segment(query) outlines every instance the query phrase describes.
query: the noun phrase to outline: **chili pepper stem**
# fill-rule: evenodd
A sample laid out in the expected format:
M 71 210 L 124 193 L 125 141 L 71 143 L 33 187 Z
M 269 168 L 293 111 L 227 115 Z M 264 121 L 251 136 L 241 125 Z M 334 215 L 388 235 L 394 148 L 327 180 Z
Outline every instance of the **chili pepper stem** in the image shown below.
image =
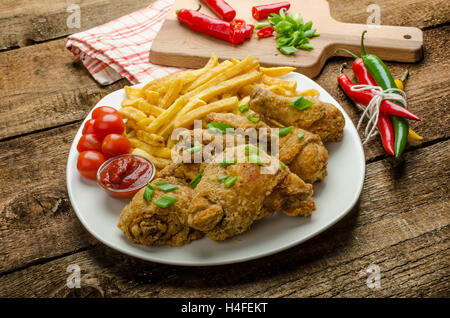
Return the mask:
M 367 30 L 364 30 L 361 37 L 361 55 L 362 57 L 366 55 L 367 55 L 366 52 L 364 44 L 364 37 L 367 32 Z
M 338 51 L 342 51 L 348 54 L 355 59 L 358 59 L 359 57 L 357 55 L 346 49 L 338 48 L 340 49 L 336 49 L 335 52 L 336 54 Z
M 407 70 L 406 69 L 403 75 L 400 80 L 404 83 L 408 77 L 409 75 L 409 71 Z
M 340 74 L 343 74 L 343 71 L 347 65 L 347 63 L 343 63 L 340 68 Z

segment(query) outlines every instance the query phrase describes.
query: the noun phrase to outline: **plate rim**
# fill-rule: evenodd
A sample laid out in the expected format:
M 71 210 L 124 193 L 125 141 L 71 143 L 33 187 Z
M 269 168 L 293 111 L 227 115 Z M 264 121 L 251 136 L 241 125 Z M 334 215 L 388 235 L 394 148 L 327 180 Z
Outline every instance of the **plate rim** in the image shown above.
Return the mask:
M 101 101 L 111 95 L 120 91 L 124 91 L 124 87 L 106 95 L 96 103 L 84 119 L 73 139 L 66 162 L 66 185 L 70 203 L 77 217 L 88 232 L 102 243 L 109 247 L 126 255 L 134 257 L 146 261 L 164 264 L 182 266 L 215 266 L 233 264 L 245 262 L 261 258 L 278 253 L 298 245 L 324 232 L 334 225 L 347 215 L 356 204 L 361 195 L 364 184 L 366 169 L 366 165 L 364 149 L 361 141 L 358 137 L 358 147 L 363 161 L 359 168 L 361 168 L 359 186 L 352 199 L 339 214 L 317 230 L 310 233 L 302 238 L 276 248 L 254 254 L 246 257 L 232 258 L 228 260 L 221 260 L 217 261 L 211 260 L 201 262 L 191 261 L 168 260 L 164 258 L 148 254 L 150 257 L 144 256 L 134 251 L 113 244 L 109 242 L 96 232 L 83 216 L 74 198 L 73 190 L 68 181 L 72 178 L 70 164 L 76 154 L 76 148 L 75 141 L 85 122 L 94 109 L 100 106 Z M 346 118 L 346 125 L 350 125 L 357 133 L 356 128 L 345 110 L 330 93 L 314 80 L 298 72 L 293 72 L 287 75 L 294 74 L 301 77 L 300 81 L 306 79 L 313 82 L 324 90 L 343 113 Z M 145 85 L 145 83 L 140 83 L 132 86 L 135 87 L 140 87 Z

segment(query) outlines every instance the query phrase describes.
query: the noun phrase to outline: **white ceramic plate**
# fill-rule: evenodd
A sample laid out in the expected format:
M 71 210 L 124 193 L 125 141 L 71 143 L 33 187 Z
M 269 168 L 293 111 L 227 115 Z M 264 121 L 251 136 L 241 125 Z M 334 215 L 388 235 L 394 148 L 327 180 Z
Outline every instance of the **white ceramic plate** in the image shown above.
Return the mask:
M 69 197 L 76 214 L 86 229 L 99 240 L 108 246 L 126 254 L 146 260 L 162 263 L 193 266 L 226 264 L 246 261 L 279 252 L 302 242 L 324 231 L 346 215 L 358 200 L 363 185 L 365 170 L 365 158 L 361 142 L 356 130 L 349 117 L 338 103 L 321 87 L 306 76 L 296 73 L 291 73 L 283 78 L 298 81 L 298 87 L 305 89 L 313 88 L 319 91 L 321 100 L 333 104 L 341 110 L 346 120 L 343 141 L 338 143 L 328 143 L 326 146 L 329 152 L 328 175 L 324 180 L 314 186 L 314 197 L 317 209 L 310 218 L 290 217 L 278 213 L 271 217 L 267 217 L 254 223 L 249 231 L 241 235 L 222 242 L 215 242 L 206 237 L 182 247 L 151 247 L 131 243 L 117 227 L 120 212 L 127 202 L 111 198 L 95 182 L 81 177 L 76 168 L 78 153 L 76 148 L 84 123 L 78 131 L 70 149 L 67 166 L 67 185 Z M 120 103 L 125 97 L 124 89 L 121 89 L 104 97 L 95 107 L 104 106 L 120 107 Z

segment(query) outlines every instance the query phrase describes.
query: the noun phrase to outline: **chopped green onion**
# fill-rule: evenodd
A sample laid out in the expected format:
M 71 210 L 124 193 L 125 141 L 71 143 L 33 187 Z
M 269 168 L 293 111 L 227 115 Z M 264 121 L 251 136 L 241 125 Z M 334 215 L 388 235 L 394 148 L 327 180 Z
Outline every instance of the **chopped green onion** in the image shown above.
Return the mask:
M 260 156 L 256 155 L 251 155 L 247 158 L 249 159 L 249 163 L 257 163 L 259 165 L 263 165 L 265 163 L 261 158 Z
M 230 187 L 237 181 L 238 177 L 236 176 L 234 177 L 230 177 L 225 180 L 224 184 L 226 188 L 229 188 Z
M 281 161 L 280 162 L 280 166 L 284 169 L 286 169 L 287 168 L 285 164 Z
M 207 128 L 210 132 L 214 133 L 219 132 L 226 133 L 228 129 L 232 131 L 234 130 L 230 125 L 223 123 L 215 122 L 211 122 L 207 124 Z
M 260 118 L 256 117 L 251 116 L 253 115 L 248 115 L 247 118 L 248 120 L 254 123 L 255 123 L 259 122 Z
M 216 179 L 220 182 L 223 181 L 229 177 L 226 175 L 223 176 L 221 176 Z
M 149 183 L 151 182 L 147 182 L 147 186 L 144 192 L 143 197 L 146 202 L 150 202 L 155 192 L 154 187 Z
M 288 126 L 290 127 L 286 127 L 279 130 L 279 135 L 280 137 L 288 135 L 294 128 L 294 126 Z
M 249 110 L 249 106 L 245 104 L 244 105 L 240 105 L 238 108 L 241 113 L 247 112 Z
M 308 100 L 302 96 L 299 97 L 289 104 L 299 110 L 303 110 L 315 104 L 314 102 Z
M 304 137 L 304 133 L 302 130 L 297 136 L 298 139 L 302 139 Z
M 299 48 L 305 50 L 312 50 L 313 48 L 314 47 L 310 44 L 307 43 L 300 45 Z
M 245 154 L 259 154 L 259 149 L 256 147 L 251 145 L 247 145 L 245 148 Z
M 225 158 L 221 163 L 223 165 L 230 165 L 235 164 L 237 163 L 237 159 L 236 158 L 230 159 L 229 158 Z
M 255 22 L 254 29 L 257 30 L 258 30 L 262 28 L 267 27 L 271 25 L 270 22 L 257 22 L 256 24 Z
M 201 181 L 203 172 L 204 172 L 204 169 L 201 169 L 199 173 L 191 180 L 190 184 L 191 188 L 195 189 L 199 182 Z
M 295 47 L 291 46 L 284 46 L 280 48 L 280 52 L 281 52 L 286 55 L 291 55 L 297 52 L 298 51 Z
M 166 180 L 162 180 L 162 181 L 155 183 L 156 187 L 161 190 L 165 192 L 169 192 L 174 191 L 178 189 L 179 189 L 179 187 L 174 185 L 169 184 Z
M 302 30 L 305 31 L 307 31 L 311 29 L 312 27 L 312 21 L 310 21 L 308 22 L 302 26 Z
M 180 200 L 179 199 L 179 198 L 173 196 L 167 195 L 165 195 L 152 203 L 158 207 L 163 208 L 171 207 L 170 206 Z
M 275 32 L 280 33 L 288 33 L 292 30 L 294 26 L 292 24 L 285 20 L 281 20 L 283 21 L 278 22 L 274 27 Z
M 202 150 L 202 146 L 198 141 L 194 141 L 194 147 L 186 149 L 186 151 L 190 153 L 194 153 Z

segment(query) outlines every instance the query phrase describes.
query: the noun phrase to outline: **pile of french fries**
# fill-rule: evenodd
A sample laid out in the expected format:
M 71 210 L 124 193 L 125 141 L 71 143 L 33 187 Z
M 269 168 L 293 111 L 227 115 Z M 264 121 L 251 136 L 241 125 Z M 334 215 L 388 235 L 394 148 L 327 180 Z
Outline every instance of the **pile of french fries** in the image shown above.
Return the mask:
M 127 98 L 123 100 L 119 112 L 122 118 L 126 120 L 126 129 L 125 133 L 131 144 L 133 149 L 132 153 L 143 156 L 151 160 L 157 168 L 162 168 L 171 162 L 171 150 L 176 141 L 171 139 L 172 130 L 180 127 L 191 128 L 195 120 L 200 120 L 212 112 L 230 112 L 239 114 L 238 107 L 249 102 L 251 93 L 255 87 L 267 88 L 278 94 L 289 97 L 308 96 L 316 96 L 320 94 L 315 90 L 297 91 L 297 81 L 287 81 L 277 78 L 291 72 L 296 69 L 291 67 L 278 67 L 268 68 L 260 67 L 258 60 L 250 56 L 240 61 L 232 59 L 219 62 L 218 56 L 214 54 L 202 69 L 184 71 L 151 81 L 141 88 L 125 86 L 125 91 Z

